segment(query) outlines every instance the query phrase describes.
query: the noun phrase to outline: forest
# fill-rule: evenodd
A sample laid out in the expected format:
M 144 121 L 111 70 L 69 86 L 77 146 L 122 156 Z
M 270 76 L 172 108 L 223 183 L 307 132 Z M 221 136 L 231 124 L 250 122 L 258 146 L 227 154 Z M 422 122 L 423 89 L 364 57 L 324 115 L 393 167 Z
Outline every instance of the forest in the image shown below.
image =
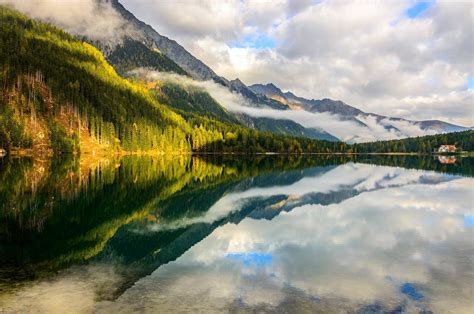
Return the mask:
M 175 63 L 163 54 L 156 48 L 153 50 L 148 49 L 144 44 L 126 39 L 111 54 L 107 56 L 107 61 L 114 66 L 114 67 L 119 74 L 124 74 L 139 67 L 150 67 L 163 72 L 172 72 L 183 75 L 188 75 L 185 71 Z
M 445 144 L 452 145 L 456 145 L 458 151 L 463 151 L 470 152 L 474 151 L 474 130 L 469 130 L 467 131 L 441 134 L 395 140 L 383 141 L 355 144 L 351 147 L 354 153 L 389 153 L 393 152 L 406 153 L 418 153 L 425 154 L 432 153 L 437 150 L 440 146 Z

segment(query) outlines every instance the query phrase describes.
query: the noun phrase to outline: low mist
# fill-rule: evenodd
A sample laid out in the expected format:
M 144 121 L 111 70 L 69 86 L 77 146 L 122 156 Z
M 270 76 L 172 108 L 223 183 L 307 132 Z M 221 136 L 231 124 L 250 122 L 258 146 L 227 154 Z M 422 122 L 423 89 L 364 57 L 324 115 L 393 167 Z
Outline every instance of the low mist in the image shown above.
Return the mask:
M 376 116 L 357 116 L 357 119 L 367 126 L 360 125 L 353 121 L 344 120 L 338 115 L 327 113 L 315 113 L 303 110 L 278 110 L 270 108 L 256 108 L 250 105 L 240 94 L 231 92 L 227 88 L 212 81 L 197 81 L 187 77 L 172 73 L 158 72 L 141 68 L 129 72 L 130 75 L 149 81 L 157 80 L 162 81 L 167 81 L 184 85 L 200 87 L 206 90 L 218 103 L 231 112 L 238 113 L 242 113 L 255 118 L 269 118 L 279 120 L 291 120 L 307 128 L 313 128 L 325 131 L 348 143 L 396 139 L 400 138 L 427 135 L 436 133 L 433 131 L 424 131 L 418 126 L 407 121 L 400 121 L 385 119 L 378 122 Z M 398 130 L 385 128 L 386 123 L 395 126 Z

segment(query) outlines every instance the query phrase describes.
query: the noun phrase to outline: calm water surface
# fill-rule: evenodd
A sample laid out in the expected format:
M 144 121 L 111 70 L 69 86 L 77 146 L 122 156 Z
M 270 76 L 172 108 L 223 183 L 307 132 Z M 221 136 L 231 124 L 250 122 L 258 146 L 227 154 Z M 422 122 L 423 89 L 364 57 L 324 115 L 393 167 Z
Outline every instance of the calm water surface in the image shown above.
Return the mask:
M 165 312 L 347 312 L 474 313 L 474 161 L 470 158 L 452 160 L 398 156 L 386 157 L 332 157 L 318 156 L 295 158 L 272 156 L 250 158 L 238 157 L 197 157 L 184 156 L 172 158 L 130 157 L 114 160 L 98 160 L 56 159 L 48 161 L 22 159 L 0 160 L 0 312 L 96 313 Z

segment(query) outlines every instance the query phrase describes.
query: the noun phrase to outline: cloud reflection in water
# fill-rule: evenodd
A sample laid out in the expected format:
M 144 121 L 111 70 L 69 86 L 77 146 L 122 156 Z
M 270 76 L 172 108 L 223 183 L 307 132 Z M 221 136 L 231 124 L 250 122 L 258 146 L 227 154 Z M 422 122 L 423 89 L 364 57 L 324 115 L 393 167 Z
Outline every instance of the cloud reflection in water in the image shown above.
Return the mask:
M 216 203 L 204 216 L 194 219 L 193 223 L 213 221 L 227 212 L 238 210 L 249 200 L 283 194 L 297 196 L 290 203 L 316 192 L 330 194 L 345 190 L 356 191 L 353 196 L 328 205 L 320 205 L 314 197 L 268 220 L 247 218 L 237 225 L 228 224 L 216 230 L 173 263 L 163 266 L 150 276 L 139 281 L 113 304 L 103 305 L 102 309 L 116 309 L 127 304 L 139 295 L 147 304 L 152 299 L 156 309 L 171 310 L 178 304 L 180 309 L 198 308 L 220 310 L 240 307 L 244 309 L 293 310 L 363 309 L 377 304 L 381 309 L 411 311 L 432 310 L 436 312 L 452 311 L 462 313 L 472 310 L 471 296 L 473 276 L 473 256 L 472 229 L 466 214 L 472 206 L 472 179 L 422 171 L 354 164 L 346 164 L 319 175 L 306 177 L 289 185 L 253 188 L 228 194 Z

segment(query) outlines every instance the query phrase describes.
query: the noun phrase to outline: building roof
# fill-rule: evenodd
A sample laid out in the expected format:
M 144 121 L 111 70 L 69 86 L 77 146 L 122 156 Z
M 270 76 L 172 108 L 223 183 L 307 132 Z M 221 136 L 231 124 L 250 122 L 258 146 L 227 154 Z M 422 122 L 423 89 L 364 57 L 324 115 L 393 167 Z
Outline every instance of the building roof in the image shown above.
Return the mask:
M 442 147 L 445 148 L 455 149 L 457 147 L 454 145 L 441 145 L 440 148 Z

